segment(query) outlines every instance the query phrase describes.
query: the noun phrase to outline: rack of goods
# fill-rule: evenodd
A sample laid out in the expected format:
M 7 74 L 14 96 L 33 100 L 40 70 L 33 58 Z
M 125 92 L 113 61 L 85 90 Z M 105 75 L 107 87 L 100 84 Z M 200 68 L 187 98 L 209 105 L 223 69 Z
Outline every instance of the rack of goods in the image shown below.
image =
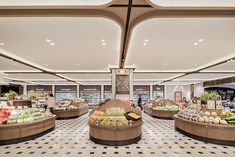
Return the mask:
M 75 118 L 80 116 L 86 113 L 88 113 L 89 106 L 83 99 L 69 100 L 64 99 L 64 100 L 59 101 L 53 109 L 52 112 L 54 114 L 57 116 L 57 119 L 64 119 Z
M 213 143 L 229 145 L 235 145 L 235 116 L 231 111 L 227 110 L 222 110 L 218 109 L 216 110 L 202 109 L 200 104 L 191 104 L 186 108 L 182 110 L 176 115 L 174 116 L 175 122 L 175 129 L 191 137 L 196 138 L 203 141 Z
M 178 113 L 179 111 L 179 106 L 171 100 L 167 99 L 158 98 L 151 103 L 146 104 L 144 108 L 144 112 L 152 116 L 157 118 L 168 119 L 173 119 L 174 115 Z
M 89 119 L 90 135 L 90 139 L 96 143 L 107 145 L 125 145 L 134 143 L 140 140 L 141 138 L 142 131 L 141 129 L 142 125 L 141 112 L 137 109 L 130 106 L 123 101 L 116 99 L 112 99 L 114 100 L 109 101 L 91 112 Z
M 32 139 L 51 130 L 55 127 L 55 121 L 56 117 L 49 112 L 47 112 L 43 109 L 37 108 L 21 108 L 21 107 L 17 109 L 14 107 L 8 107 L 6 108 L 0 108 L 0 145 L 14 143 Z

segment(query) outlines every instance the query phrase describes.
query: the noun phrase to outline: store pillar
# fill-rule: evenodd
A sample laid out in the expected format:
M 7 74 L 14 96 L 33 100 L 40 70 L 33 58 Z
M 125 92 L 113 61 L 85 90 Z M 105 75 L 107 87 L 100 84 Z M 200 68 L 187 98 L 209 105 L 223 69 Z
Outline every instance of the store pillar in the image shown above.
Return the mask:
M 115 99 L 124 99 L 133 100 L 133 74 L 134 68 L 118 69 L 120 68 L 113 68 L 111 69 L 112 75 L 112 98 Z

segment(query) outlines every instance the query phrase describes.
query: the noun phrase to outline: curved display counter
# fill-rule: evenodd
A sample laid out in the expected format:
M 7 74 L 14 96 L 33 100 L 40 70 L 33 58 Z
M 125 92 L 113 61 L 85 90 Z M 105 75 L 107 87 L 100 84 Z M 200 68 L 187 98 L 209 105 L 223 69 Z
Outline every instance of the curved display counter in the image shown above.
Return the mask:
M 120 100 L 116 99 L 109 101 L 103 105 L 92 111 L 90 115 L 89 124 L 90 129 L 89 127 L 90 138 L 93 142 L 105 145 L 110 145 L 115 146 L 126 145 L 134 143 L 140 140 L 141 139 L 142 131 L 142 127 L 141 112 L 135 108 L 133 108 L 124 102 Z
M 90 139 L 96 143 L 107 145 L 126 145 L 134 143 L 140 140 L 141 138 L 142 131 L 141 130 L 142 123 L 140 122 L 138 123 L 131 125 L 133 126 L 119 127 L 111 127 L 99 126 L 91 124 L 90 125 Z
M 55 115 L 56 115 L 57 119 L 65 119 L 76 118 L 84 114 L 88 113 L 88 108 L 89 108 L 87 105 L 86 107 L 82 107 L 75 109 L 63 110 L 59 109 L 55 109 L 51 112 Z
M 174 119 L 174 115 L 175 115 L 180 111 L 174 111 L 160 110 L 155 110 L 151 108 L 147 107 L 145 107 L 144 110 L 144 112 L 148 114 L 153 117 L 163 119 Z
M 235 126 L 233 125 L 217 125 L 213 124 L 203 123 L 192 121 L 187 120 L 179 117 L 178 116 L 174 116 L 175 122 L 175 129 L 184 134 L 193 138 L 194 138 L 207 142 L 219 144 L 228 145 L 235 145 Z
M 26 106 L 29 108 L 33 107 L 32 106 L 31 100 L 13 100 L 13 106 L 18 107 L 19 106 L 23 106 L 21 107 Z
M 33 139 L 41 135 L 46 133 L 51 130 L 53 130 L 55 126 L 55 122 L 56 116 L 52 116 L 52 117 L 45 118 L 40 120 L 32 121 L 34 122 L 15 124 L 8 124 L 0 125 L 0 145 L 8 144 L 13 143 L 21 142 L 27 140 Z

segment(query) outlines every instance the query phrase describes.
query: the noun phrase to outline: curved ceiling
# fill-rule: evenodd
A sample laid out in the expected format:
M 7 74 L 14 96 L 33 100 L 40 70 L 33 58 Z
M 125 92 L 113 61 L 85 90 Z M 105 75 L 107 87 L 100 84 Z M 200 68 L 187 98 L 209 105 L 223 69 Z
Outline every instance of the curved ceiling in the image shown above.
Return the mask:
M 156 5 L 168 7 L 200 7 L 234 7 L 235 5 L 235 0 L 148 0 L 152 3 Z
M 73 5 L 78 6 L 97 6 L 106 4 L 112 2 L 112 0 L 42 0 L 44 1 L 40 0 L 1 0 L 0 2 L 0 6 L 69 6 Z
M 118 65 L 119 61 L 121 34 L 121 27 L 116 23 L 106 18 L 90 17 L 89 18 L 85 17 L 0 17 L 0 43 L 4 43 L 4 45 L 0 47 L 3 51 L 0 53 L 7 53 L 21 58 L 40 66 L 49 71 L 93 71 L 109 71 L 109 65 Z
M 196 70 L 220 61 L 223 59 L 235 57 L 235 18 L 155 18 L 143 22 L 136 26 L 133 30 L 128 52 L 126 60 L 127 60 L 127 65 L 136 65 L 136 71 L 171 71 L 186 72 Z

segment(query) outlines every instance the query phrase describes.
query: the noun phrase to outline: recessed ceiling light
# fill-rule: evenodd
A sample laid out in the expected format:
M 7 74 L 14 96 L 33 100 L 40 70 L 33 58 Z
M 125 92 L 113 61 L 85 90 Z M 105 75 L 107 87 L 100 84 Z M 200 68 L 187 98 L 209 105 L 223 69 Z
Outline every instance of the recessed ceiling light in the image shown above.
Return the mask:
M 74 64 L 78 67 L 79 67 L 79 64 L 78 63 Z
M 105 40 L 103 39 L 100 41 L 105 42 Z
M 166 66 L 170 63 L 165 63 L 162 65 Z
M 51 46 L 54 46 L 56 44 L 54 43 L 50 43 Z
M 144 41 L 143 45 L 147 45 L 146 41 L 145 43 Z
M 202 38 L 197 41 L 201 42 L 205 39 Z
M 102 43 L 103 46 L 107 45 L 105 44 L 107 43 Z
M 194 44 L 195 46 L 199 44 L 197 43 L 196 41 Z
M 143 40 L 146 42 L 147 42 L 150 40 L 148 39 Z
M 47 42 L 51 42 L 51 40 L 50 39 L 46 39 Z
M 4 43 L 0 43 L 0 46 L 4 46 L 5 44 Z

